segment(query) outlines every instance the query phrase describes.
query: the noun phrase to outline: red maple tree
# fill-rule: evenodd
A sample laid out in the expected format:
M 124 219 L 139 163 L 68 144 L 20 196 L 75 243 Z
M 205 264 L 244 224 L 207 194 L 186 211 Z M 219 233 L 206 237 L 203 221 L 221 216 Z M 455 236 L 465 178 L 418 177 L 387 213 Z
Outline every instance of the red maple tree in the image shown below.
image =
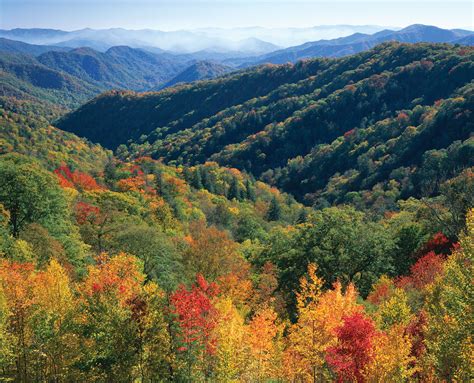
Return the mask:
M 338 340 L 337 345 L 328 348 L 326 356 L 327 362 L 336 373 L 338 382 L 352 381 L 363 382 L 363 373 L 364 367 L 371 361 L 372 339 L 376 333 L 374 322 L 369 318 L 360 313 L 355 313 L 343 318 L 343 324 L 335 330 Z
M 212 330 L 215 326 L 216 310 L 211 299 L 217 295 L 218 289 L 216 283 L 208 283 L 202 275 L 198 274 L 196 277 L 196 282 L 189 290 L 182 284 L 171 297 L 171 301 L 180 329 L 180 339 L 183 344 L 179 351 L 188 350 L 191 346 L 196 345 L 204 348 L 207 352 L 212 354 L 214 350 L 214 345 L 211 339 L 211 334 Z

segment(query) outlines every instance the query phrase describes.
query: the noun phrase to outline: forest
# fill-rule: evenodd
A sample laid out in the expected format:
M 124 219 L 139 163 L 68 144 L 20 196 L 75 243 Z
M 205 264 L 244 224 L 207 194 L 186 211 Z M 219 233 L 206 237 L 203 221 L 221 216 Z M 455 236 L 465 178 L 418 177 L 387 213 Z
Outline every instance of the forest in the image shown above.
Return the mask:
M 11 382 L 384 382 L 469 382 L 473 375 L 473 319 L 474 201 L 473 48 L 443 44 L 411 44 L 385 43 L 363 53 L 338 59 L 318 59 L 283 65 L 261 66 L 215 79 L 144 94 L 116 91 L 102 94 L 66 116 L 63 108 L 9 94 L 0 96 L 0 381 Z

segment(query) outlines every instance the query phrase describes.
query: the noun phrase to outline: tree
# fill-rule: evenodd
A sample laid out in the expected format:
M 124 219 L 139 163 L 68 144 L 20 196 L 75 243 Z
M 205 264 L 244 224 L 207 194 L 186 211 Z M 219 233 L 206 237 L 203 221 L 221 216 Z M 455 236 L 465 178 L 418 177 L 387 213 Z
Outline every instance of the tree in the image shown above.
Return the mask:
M 354 313 L 353 315 L 344 317 L 342 325 L 336 328 L 337 342 L 335 346 L 328 348 L 326 358 L 328 363 L 337 374 L 339 382 L 354 381 L 360 383 L 364 382 L 364 370 L 372 360 L 373 339 L 375 335 L 375 326 L 371 319 L 365 316 L 361 313 Z
M 43 170 L 38 164 L 19 155 L 9 155 L 3 157 L 0 161 L 0 202 L 9 211 L 11 231 L 14 237 L 18 237 L 22 229 L 30 223 L 39 223 L 47 226 L 53 224 L 59 224 L 55 221 L 63 222 L 66 218 L 67 204 L 64 195 L 58 184 L 58 182 L 53 175 Z
M 377 322 L 382 329 L 387 329 L 395 325 L 402 325 L 406 326 L 411 320 L 411 311 L 408 302 L 407 295 L 403 289 L 398 288 L 393 291 L 392 296 L 388 298 L 385 302 L 381 303 L 378 309 L 376 317 Z
M 119 251 L 123 251 L 136 256 L 143 261 L 144 271 L 149 279 L 158 282 L 158 285 L 169 291 L 175 289 L 182 278 L 183 268 L 181 261 L 181 256 L 172 241 L 163 233 L 145 225 L 137 225 L 124 229 L 118 233 L 112 241 L 112 247 Z
M 310 378 L 315 383 L 317 379 L 318 373 L 322 375 L 320 370 L 324 361 L 324 355 L 326 344 L 325 340 L 320 332 L 326 330 L 321 326 L 317 312 L 323 281 L 316 274 L 317 269 L 315 264 L 308 264 L 308 277 L 302 277 L 300 280 L 300 288 L 296 295 L 297 303 L 297 322 L 291 327 L 288 339 L 290 343 L 285 351 L 287 370 L 287 375 L 293 380 L 298 378 L 306 380 Z
M 213 338 L 216 343 L 215 357 L 215 380 L 222 382 L 229 382 L 238 380 L 249 365 L 245 363 L 248 358 L 249 351 L 247 346 L 246 337 L 246 330 L 243 318 L 233 304 L 231 299 L 224 297 L 219 299 L 215 305 L 217 312 L 217 323 L 213 330 Z
M 32 339 L 34 353 L 34 364 L 35 374 L 47 377 L 51 381 L 57 381 L 75 379 L 73 366 L 80 349 L 79 342 L 72 330 L 76 312 L 75 300 L 70 281 L 65 269 L 53 258 L 44 271 L 35 274 L 31 282 L 34 302 L 33 311 L 31 315 Z
M 191 180 L 191 185 L 198 190 L 203 188 L 202 178 L 200 169 L 201 168 L 197 167 L 192 174 L 193 174 L 193 176 Z
M 426 336 L 426 344 L 428 356 L 439 378 L 448 381 L 469 381 L 474 372 L 471 359 L 473 347 L 472 342 L 472 330 L 474 326 L 472 311 L 472 305 L 474 294 L 474 286 L 472 282 L 472 277 L 474 270 L 474 212 L 472 209 L 468 214 L 466 222 L 467 232 L 462 234 L 460 240 L 460 247 L 446 261 L 443 274 L 437 278 L 432 285 L 428 287 L 428 295 L 424 306 L 427 313 Z
M 149 283 L 144 285 L 139 296 L 135 297 L 128 302 L 131 312 L 131 320 L 136 326 L 137 360 L 136 370 L 139 372 L 134 375 L 139 378 L 143 382 L 163 381 L 170 379 L 170 372 L 173 362 L 173 357 L 170 353 L 171 347 L 171 341 L 165 314 L 168 310 L 165 304 L 165 295 L 155 283 Z
M 297 288 L 297 280 L 305 272 L 305 268 L 309 262 L 317 263 L 319 276 L 323 278 L 327 289 L 338 279 L 345 284 L 353 282 L 363 297 L 369 293 L 371 287 L 382 274 L 392 274 L 394 270 L 393 263 L 394 241 L 389 231 L 382 225 L 368 221 L 364 214 L 350 207 L 334 207 L 317 211 L 306 224 L 297 227 L 292 237 L 288 252 L 277 252 L 277 256 L 269 259 L 281 269 L 280 286 L 290 293 Z
M 385 302 L 392 297 L 395 290 L 395 285 L 394 281 L 385 275 L 382 275 L 376 283 L 372 286 L 372 290 L 367 297 L 366 301 L 374 305 L 379 305 Z
M 237 223 L 237 227 L 235 230 L 235 238 L 238 242 L 242 242 L 248 239 L 255 240 L 262 240 L 266 238 L 266 233 L 263 226 L 255 216 L 244 213 Z
M 232 177 L 229 189 L 227 196 L 228 199 L 231 200 L 235 199 L 237 200 L 241 200 L 241 191 L 238 179 L 236 177 Z
M 270 221 L 277 221 L 281 219 L 282 213 L 281 207 L 280 203 L 276 197 L 277 196 L 273 196 L 268 209 L 267 214 L 267 219 Z
M 365 368 L 363 372 L 364 381 L 369 383 L 388 382 L 403 382 L 410 381 L 416 370 L 412 365 L 415 359 L 411 354 L 411 339 L 406 333 L 405 335 L 403 326 L 395 325 L 386 332 L 379 332 L 372 338 L 372 358 Z
M 76 220 L 79 225 L 81 235 L 84 241 L 92 246 L 97 254 L 111 249 L 115 233 L 122 231 L 131 224 L 137 225 L 137 216 L 139 216 L 140 206 L 139 200 L 128 194 L 109 191 L 96 191 L 85 194 L 85 201 L 78 201 L 75 206 Z
M 249 201 L 255 202 L 256 200 L 256 196 L 255 189 L 248 178 L 247 178 L 245 182 L 246 199 L 251 200 Z
M 33 291 L 31 282 L 34 276 L 34 265 L 30 263 L 24 263 L 22 264 L 5 260 L 0 260 L 0 282 L 7 305 L 6 309 L 9 314 L 8 321 L 8 326 L 12 341 L 11 346 L 11 350 L 15 368 L 9 368 L 8 374 L 18 381 L 25 382 L 30 381 L 32 377 L 32 360 L 34 360 L 32 353 L 32 330 L 29 324 L 33 310 Z
M 143 357 L 143 327 L 142 316 L 143 284 L 145 277 L 141 271 L 141 266 L 137 258 L 121 253 L 111 258 L 104 253 L 96 259 L 96 264 L 89 266 L 87 276 L 78 288 L 80 296 L 78 332 L 81 338 L 82 348 L 77 361 L 82 379 L 110 381 L 134 381 L 137 367 L 145 362 L 138 357 Z M 161 324 L 157 323 L 158 329 Z
M 13 360 L 13 340 L 11 334 L 9 333 L 8 328 L 10 313 L 7 304 L 6 297 L 1 284 L 0 285 L 0 370 L 4 371 L 8 371 L 11 364 Z
M 202 275 L 198 274 L 194 285 L 188 290 L 183 284 L 172 294 L 170 299 L 179 328 L 178 345 L 178 350 L 185 361 L 186 369 L 183 375 L 190 379 L 209 375 L 209 356 L 215 353 L 215 344 L 212 337 L 212 332 L 216 325 L 216 319 L 217 312 L 212 300 L 218 293 L 216 284 L 207 282 Z
M 255 381 L 259 382 L 274 379 L 278 379 L 281 375 L 280 371 L 282 346 L 281 341 L 283 327 L 278 322 L 277 315 L 271 307 L 263 307 L 253 316 L 248 326 L 248 338 L 250 362 L 246 369 L 246 375 L 250 381 Z
M 300 284 L 300 290 L 297 295 L 297 322 L 290 328 L 287 347 L 285 351 L 287 376 L 292 380 L 323 381 L 330 379 L 330 374 L 325 365 L 327 350 L 336 344 L 337 338 L 334 330 L 343 324 L 343 317 L 362 311 L 360 306 L 356 302 L 357 294 L 353 285 L 349 285 L 343 294 L 341 283 L 334 284 L 334 289 L 321 293 L 323 281 L 316 276 L 316 267 L 310 264 L 308 268 L 308 278 L 302 278 Z
M 444 260 L 442 256 L 438 255 L 431 251 L 419 259 L 415 264 L 411 266 L 410 271 L 410 276 L 409 278 L 414 287 L 421 290 L 422 289 L 435 281 L 436 277 L 442 272 L 444 265 Z
M 25 229 L 20 233 L 20 238 L 28 243 L 31 247 L 34 254 L 37 265 L 41 268 L 47 265 L 54 258 L 63 260 L 63 261 L 67 259 L 63 245 L 57 240 L 51 236 L 47 229 L 40 225 L 35 223 L 25 226 Z
M 190 225 L 191 236 L 188 241 L 188 247 L 184 253 L 183 260 L 188 272 L 192 275 L 198 273 L 211 280 L 216 280 L 218 277 L 230 272 L 239 270 L 240 266 L 245 262 L 241 255 L 237 251 L 237 244 L 231 240 L 225 232 L 221 231 L 214 227 L 206 227 L 204 222 L 195 222 Z

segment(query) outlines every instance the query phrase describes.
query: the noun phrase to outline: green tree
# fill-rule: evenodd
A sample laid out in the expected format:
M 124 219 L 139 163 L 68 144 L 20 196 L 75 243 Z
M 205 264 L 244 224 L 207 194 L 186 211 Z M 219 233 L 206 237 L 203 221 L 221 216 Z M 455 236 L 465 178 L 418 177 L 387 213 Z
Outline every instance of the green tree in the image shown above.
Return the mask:
M 267 219 L 270 221 L 276 221 L 280 220 L 282 215 L 282 211 L 280 203 L 276 197 L 277 196 L 273 196 L 272 200 L 271 200 L 267 214 Z
M 193 175 L 191 185 L 198 190 L 203 188 L 202 178 L 200 169 L 198 166 L 193 173 Z
M 139 225 L 127 228 L 118 233 L 112 241 L 113 247 L 118 251 L 123 251 L 136 256 L 142 260 L 144 265 L 144 272 L 148 278 L 157 281 L 160 286 L 169 291 L 175 288 L 181 280 L 183 269 L 181 262 L 181 257 L 175 246 L 165 234 L 155 229 L 145 225 Z
M 396 247 L 389 231 L 382 225 L 368 221 L 366 215 L 350 207 L 334 207 L 318 211 L 301 227 L 292 235 L 286 251 L 274 251 L 270 248 L 270 253 L 267 259 L 276 264 L 281 270 L 280 284 L 289 294 L 297 288 L 299 278 L 305 273 L 308 263 L 313 262 L 318 265 L 318 273 L 324 280 L 328 289 L 338 279 L 345 284 L 353 281 L 363 296 L 368 294 L 373 283 L 383 274 L 393 274 L 393 254 Z
M 0 202 L 9 212 L 10 217 L 9 221 L 12 234 L 14 237 L 18 237 L 22 229 L 27 225 L 34 222 L 43 224 L 47 226 L 52 224 L 56 225 L 66 219 L 67 211 L 67 205 L 66 200 L 55 176 L 45 171 L 36 163 L 22 156 L 16 155 L 7 155 L 0 159 Z
M 245 185 L 246 191 L 246 199 L 251 200 L 249 201 L 255 202 L 256 200 L 256 196 L 255 189 L 251 183 L 249 179 L 246 179 Z
M 233 177 L 231 181 L 227 197 L 228 197 L 229 200 L 237 199 L 235 200 L 241 200 L 241 190 L 237 178 Z
M 425 306 L 428 316 L 426 342 L 429 359 L 432 363 L 440 379 L 444 381 L 469 381 L 474 373 L 472 361 L 472 344 L 474 324 L 474 316 L 472 311 L 474 300 L 474 287 L 472 280 L 474 269 L 474 212 L 472 208 L 467 220 L 467 232 L 461 235 L 461 248 L 451 255 L 446 262 L 443 276 L 437 279 L 429 289 L 428 295 Z

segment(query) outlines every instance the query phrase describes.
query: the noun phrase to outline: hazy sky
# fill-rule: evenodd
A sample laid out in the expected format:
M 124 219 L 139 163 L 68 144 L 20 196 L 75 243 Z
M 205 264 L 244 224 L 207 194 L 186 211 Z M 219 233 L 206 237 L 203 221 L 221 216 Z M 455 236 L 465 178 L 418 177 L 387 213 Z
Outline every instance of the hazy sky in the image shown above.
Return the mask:
M 283 0 L 0 0 L 0 29 L 7 29 L 22 27 L 54 28 L 68 30 L 80 29 L 85 27 L 98 28 L 121 27 L 131 29 L 148 28 L 166 30 L 186 29 L 204 27 L 228 27 L 251 26 L 276 27 L 298 27 L 328 24 L 366 24 L 401 27 L 415 23 L 429 24 L 444 27 L 458 27 L 474 29 L 473 1 L 467 0 L 400 0 L 396 1 L 390 0 L 299 0 L 295 1 Z

